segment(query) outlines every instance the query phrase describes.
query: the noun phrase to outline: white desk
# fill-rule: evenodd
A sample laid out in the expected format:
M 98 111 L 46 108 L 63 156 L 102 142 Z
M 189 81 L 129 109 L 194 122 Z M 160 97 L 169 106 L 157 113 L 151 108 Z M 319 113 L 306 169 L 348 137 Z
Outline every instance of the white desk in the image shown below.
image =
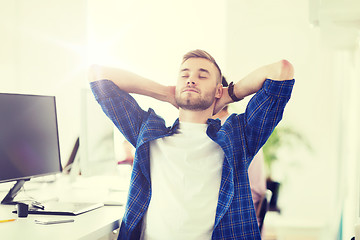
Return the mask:
M 18 218 L 17 215 L 11 212 L 16 208 L 12 205 L 0 205 L 0 220 L 11 219 L 16 219 L 15 221 L 3 223 L 0 223 L 0 240 L 24 240 L 22 239 L 51 240 L 96 240 L 108 235 L 119 228 L 121 219 L 124 213 L 124 206 L 106 206 L 75 216 L 67 216 L 45 215 L 31 214 L 26 218 Z M 56 183 L 41 185 L 40 189 L 36 190 L 34 188 L 38 183 L 29 184 L 28 188 L 25 184 L 26 194 L 36 198 L 39 192 L 40 197 L 44 191 L 51 194 L 51 196 L 55 194 L 61 200 L 69 200 L 73 199 L 80 202 L 86 200 L 89 202 L 98 202 L 106 198 L 106 193 L 113 188 L 113 184 L 106 190 L 107 182 L 117 183 L 117 180 L 110 179 L 110 181 L 100 178 L 100 180 L 92 178 L 90 179 L 80 179 L 80 181 L 72 182 L 67 178 L 60 178 Z M 35 224 L 35 219 L 50 219 L 48 218 L 59 219 L 74 219 L 74 222 L 48 225 Z M 0 196 L 2 200 L 2 196 L 7 193 L 2 189 Z M 115 192 L 117 194 L 118 188 Z M 122 194 L 125 194 L 122 190 Z
M 119 206 L 105 206 L 95 210 L 75 216 L 61 216 L 39 215 L 31 214 L 26 218 L 18 218 L 16 214 L 12 213 L 14 206 L 6 206 L 2 205 L 0 208 L 0 220 L 16 218 L 16 220 L 12 222 L 0 223 L 0 239 L 7 240 L 21 240 L 25 239 L 48 240 L 96 240 L 109 234 L 113 231 L 119 228 L 121 218 L 124 212 L 124 208 Z M 35 219 L 43 219 L 43 218 L 66 219 L 74 219 L 75 221 L 71 223 L 66 223 L 47 225 L 43 225 L 35 224 Z

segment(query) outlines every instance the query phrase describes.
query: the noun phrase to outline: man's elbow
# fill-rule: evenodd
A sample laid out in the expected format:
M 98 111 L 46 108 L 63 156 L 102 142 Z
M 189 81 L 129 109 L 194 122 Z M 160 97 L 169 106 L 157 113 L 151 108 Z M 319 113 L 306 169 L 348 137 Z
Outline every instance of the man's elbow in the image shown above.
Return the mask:
M 294 78 L 294 68 L 292 64 L 287 60 L 284 59 L 279 62 L 280 66 L 279 76 L 279 80 L 289 80 Z

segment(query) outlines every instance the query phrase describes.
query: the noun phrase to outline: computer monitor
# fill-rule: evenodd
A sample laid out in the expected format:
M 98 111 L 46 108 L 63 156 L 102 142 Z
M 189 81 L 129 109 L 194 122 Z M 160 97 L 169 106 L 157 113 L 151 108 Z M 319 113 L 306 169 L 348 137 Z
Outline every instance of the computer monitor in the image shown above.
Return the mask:
M 0 93 L 0 183 L 12 181 L 17 181 L 13 188 L 10 190 L 1 203 L 4 204 L 15 204 L 14 198 L 25 182 L 31 178 L 36 177 L 56 174 L 62 171 L 61 165 L 59 143 L 57 118 L 55 96 L 49 96 Z
M 80 128 L 80 142 L 79 146 L 80 162 L 80 169 L 81 175 L 87 177 L 101 175 L 115 175 L 117 163 L 115 154 L 114 131 L 114 125 L 109 118 L 105 115 L 100 106 L 95 99 L 95 98 L 90 89 L 86 88 L 81 90 L 81 113 L 80 119 L 81 123 Z

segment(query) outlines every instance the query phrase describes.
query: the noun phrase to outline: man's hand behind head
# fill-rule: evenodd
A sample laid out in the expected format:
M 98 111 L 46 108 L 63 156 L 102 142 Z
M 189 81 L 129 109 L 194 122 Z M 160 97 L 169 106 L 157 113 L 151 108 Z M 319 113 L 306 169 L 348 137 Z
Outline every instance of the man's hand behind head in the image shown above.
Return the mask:
M 167 89 L 168 87 L 168 92 L 167 96 L 168 96 L 167 102 L 168 102 L 178 109 L 179 107 L 176 102 L 175 97 L 176 86 L 168 86 Z

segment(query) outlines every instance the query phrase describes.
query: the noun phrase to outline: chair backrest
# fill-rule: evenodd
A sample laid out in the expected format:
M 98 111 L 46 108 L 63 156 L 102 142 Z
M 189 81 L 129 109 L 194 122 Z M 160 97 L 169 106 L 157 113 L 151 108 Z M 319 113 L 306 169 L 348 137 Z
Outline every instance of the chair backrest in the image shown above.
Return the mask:
M 257 217 L 259 222 L 259 227 L 261 233 L 262 230 L 265 217 L 266 214 L 269 208 L 270 200 L 272 196 L 272 192 L 270 190 L 266 190 L 266 191 L 260 203 L 259 209 L 257 213 Z

